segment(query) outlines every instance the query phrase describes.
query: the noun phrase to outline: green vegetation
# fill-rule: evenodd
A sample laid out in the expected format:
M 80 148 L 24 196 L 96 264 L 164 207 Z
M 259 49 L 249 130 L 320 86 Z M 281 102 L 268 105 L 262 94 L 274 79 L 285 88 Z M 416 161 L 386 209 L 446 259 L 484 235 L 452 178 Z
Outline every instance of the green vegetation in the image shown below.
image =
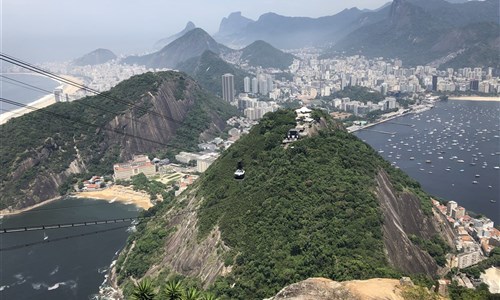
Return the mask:
M 135 300 L 153 300 L 155 295 L 153 291 L 153 288 L 150 281 L 147 280 L 143 280 L 137 284 L 132 295 L 132 299 Z
M 133 299 L 144 300 L 156 299 L 159 300 L 215 300 L 219 299 L 212 294 L 208 292 L 204 292 L 197 288 L 192 286 L 190 287 L 185 287 L 181 281 L 170 281 L 166 283 L 165 287 L 158 292 L 159 293 L 154 293 L 150 282 L 146 279 L 137 284 L 134 289 L 132 295 Z
M 136 191 L 140 190 L 145 192 L 150 195 L 151 200 L 156 200 L 158 197 L 158 195 L 162 195 L 162 199 L 169 199 L 169 196 L 167 190 L 168 189 L 167 185 L 155 180 L 150 180 L 142 173 L 139 174 L 132 177 L 131 178 L 130 184 L 133 185 L 133 189 Z M 122 184 L 122 181 L 117 181 L 117 184 Z M 128 181 L 127 184 L 128 186 Z
M 500 247 L 496 247 L 490 254 L 490 256 L 486 259 L 473 266 L 471 266 L 460 271 L 466 274 L 475 278 L 479 278 L 481 274 L 482 273 L 487 269 L 491 267 L 500 267 Z
M 119 147 L 105 144 L 108 132 L 101 129 L 105 127 L 115 116 L 123 114 L 127 109 L 127 105 L 101 96 L 95 96 L 69 103 L 57 103 L 43 110 L 35 111 L 12 120 L 1 126 L 3 140 L 10 142 L 0 143 L 0 209 L 15 204 L 20 196 L 19 191 L 26 189 L 35 178 L 41 174 L 56 174 L 64 171 L 76 157 L 76 151 L 74 147 L 78 148 L 81 156 L 87 158 L 86 165 L 89 173 L 82 175 L 86 177 L 91 174 L 106 174 L 111 172 L 113 163 L 117 162 L 119 158 Z M 162 81 L 167 80 L 175 80 L 175 73 L 165 72 L 163 73 L 148 73 L 138 76 L 134 76 L 125 82 L 119 84 L 104 95 L 119 99 L 126 99 L 133 102 L 137 107 L 141 107 L 141 97 L 148 91 L 155 92 Z M 14 178 L 17 169 L 22 167 L 22 163 L 30 159 L 34 161 L 34 165 Z M 72 182 L 71 177 L 65 185 L 69 186 Z M 65 192 L 66 188 L 60 190 Z
M 233 74 L 236 93 L 244 91 L 243 82 L 245 77 L 250 75 L 244 71 L 224 61 L 216 54 L 207 50 L 201 56 L 190 59 L 178 65 L 177 68 L 193 76 L 202 87 L 216 95 L 222 96 L 222 75 L 229 73 Z
M 163 200 L 148 210 L 141 213 L 140 217 L 152 217 L 148 222 L 142 222 L 137 225 L 137 230 L 129 236 L 127 245 L 120 255 L 117 262 L 116 267 L 119 283 L 130 276 L 137 278 L 141 278 L 153 264 L 164 255 L 164 241 L 171 233 L 175 231 L 175 228 L 167 228 L 167 221 L 163 218 L 154 216 L 160 216 L 172 207 L 173 192 L 170 192 L 165 195 Z M 133 246 L 133 251 L 130 250 Z
M 166 152 L 160 152 L 160 156 L 166 156 L 171 160 L 175 159 L 174 155 L 181 151 L 199 151 L 198 146 L 200 133 L 204 132 L 210 128 L 211 120 L 220 120 L 221 123 L 233 116 L 238 115 L 238 113 L 235 107 L 228 105 L 212 95 L 204 92 L 196 92 L 195 94 L 196 98 L 203 101 L 196 101 L 185 118 L 189 122 L 185 122 L 177 129 L 175 137 L 169 142 L 170 147 L 167 148 Z
M 491 294 L 488 289 L 488 286 L 484 283 L 475 289 L 470 289 L 463 287 L 459 286 L 454 282 L 448 287 L 449 293 L 449 297 L 453 300 L 496 300 L 500 299 L 498 294 Z
M 260 66 L 264 68 L 275 68 L 285 70 L 292 64 L 295 57 L 291 54 L 289 54 L 275 48 L 271 45 L 261 40 L 258 40 L 249 45 L 243 49 L 242 48 L 241 60 L 248 61 L 248 64 L 255 67 Z
M 1 126 L 3 140 L 10 142 L 0 143 L 0 209 L 13 205 L 23 205 L 27 198 L 25 194 L 33 190 L 33 182 L 59 175 L 67 169 L 71 162 L 77 158 L 77 149 L 86 167 L 87 173 L 69 176 L 59 188 L 60 193 L 64 194 L 82 179 L 97 174 L 112 174 L 112 165 L 121 160 L 121 153 L 129 151 L 121 146 L 124 139 L 129 140 L 135 137 L 123 136 L 121 126 L 111 130 L 110 122 L 117 117 L 123 116 L 131 112 L 135 119 L 151 113 L 152 105 L 148 92 L 154 94 L 165 80 L 174 83 L 176 97 L 183 99 L 187 95 L 194 99 L 185 120 L 180 126 L 176 124 L 164 124 L 177 129 L 166 150 L 161 144 L 150 144 L 143 147 L 150 147 L 150 152 L 159 151 L 173 153 L 184 150 L 196 149 L 200 133 L 211 127 L 215 134 L 214 120 L 221 123 L 232 115 L 236 114 L 236 110 L 212 95 L 201 89 L 186 74 L 175 72 L 158 72 L 134 76 L 118 85 L 101 96 L 94 96 L 68 103 L 57 103 L 43 110 L 35 111 L 12 120 Z M 56 189 L 45 184 L 39 189 Z M 41 190 L 38 194 L 50 193 L 51 191 Z
M 342 130 L 326 130 L 313 137 L 298 141 L 286 149 L 280 145 L 282 137 L 295 123 L 295 115 L 289 111 L 281 111 L 265 116 L 251 132 L 230 148 L 204 175 L 200 183 L 199 193 L 205 200 L 199 213 L 199 233 L 202 238 L 217 224 L 222 233 L 223 241 L 237 253 L 231 275 L 218 279 L 212 289 L 224 299 L 254 299 L 268 297 L 286 285 L 311 277 L 322 276 L 339 280 L 362 279 L 374 277 L 396 277 L 401 274 L 388 266 L 383 249 L 381 226 L 382 220 L 378 204 L 373 192 L 376 184 L 374 178 L 380 169 L 389 170 L 391 178 L 402 177 L 394 183 L 399 186 L 409 181 L 410 186 L 402 186 L 402 192 L 420 188 L 407 176 L 394 170 L 370 147 L 352 135 Z M 244 161 L 246 176 L 242 182 L 231 178 L 238 160 Z
M 298 141 L 285 148 L 280 143 L 289 129 L 295 126 L 295 115 L 292 111 L 282 110 L 267 115 L 243 137 L 227 151 L 206 171 L 197 184 L 196 196 L 204 199 L 198 212 L 198 239 L 204 239 L 217 224 L 225 244 L 231 250 L 220 255 L 226 266 L 232 266 L 232 273 L 218 278 L 209 290 L 223 299 L 260 299 L 271 296 L 286 285 L 311 277 L 321 276 L 338 280 L 364 279 L 376 277 L 398 277 L 402 274 L 389 266 L 385 255 L 381 228 L 383 221 L 375 193 L 376 183 L 375 178 L 380 170 L 386 170 L 398 192 L 405 193 L 414 192 L 422 199 L 422 208 L 431 207 L 430 199 L 420 189 L 420 185 L 399 170 L 393 168 L 369 146 L 345 131 L 331 119 L 324 123 L 328 128 L 320 131 L 315 136 Z M 146 224 L 141 224 L 118 260 L 119 281 L 131 291 L 129 276 L 140 278 L 162 253 L 161 245 L 173 228 L 160 237 L 157 232 L 165 229 L 167 212 L 178 204 L 172 202 L 161 206 L 148 214 L 156 216 Z M 234 167 L 242 159 L 246 173 L 245 179 L 239 182 L 233 178 Z M 156 287 L 163 291 L 165 283 L 174 272 L 165 268 L 165 275 L 159 275 L 155 280 Z M 316 119 L 329 117 L 323 112 L 318 110 L 312 115 Z M 435 244 L 440 245 L 441 241 L 436 239 L 429 247 L 428 251 L 434 251 Z M 134 239 L 136 245 L 131 249 Z M 189 282 L 189 277 L 182 282 Z
M 330 96 L 323 99 L 347 98 L 345 97 L 351 98 L 351 101 L 358 101 L 362 102 L 366 104 L 369 101 L 376 103 L 382 100 L 384 100 L 384 96 L 380 92 L 370 89 L 366 87 L 356 86 L 347 86 L 343 90 L 335 92 Z
M 444 267 L 446 264 L 445 254 L 452 250 L 440 236 L 434 236 L 429 240 L 418 237 L 414 235 L 410 235 L 409 237 L 412 242 L 417 245 L 422 249 L 428 252 L 436 261 L 438 265 Z

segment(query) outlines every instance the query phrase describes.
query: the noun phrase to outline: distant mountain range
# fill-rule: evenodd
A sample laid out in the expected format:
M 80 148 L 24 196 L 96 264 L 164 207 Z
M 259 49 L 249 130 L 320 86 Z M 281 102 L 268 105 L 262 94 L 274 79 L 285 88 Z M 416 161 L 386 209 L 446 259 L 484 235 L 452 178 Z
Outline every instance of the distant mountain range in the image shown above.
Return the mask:
M 443 0 L 395 0 L 374 10 L 345 9 L 337 14 L 320 18 L 288 17 L 270 13 L 264 14 L 255 21 L 245 17 L 239 12 L 232 13 L 221 21 L 219 32 L 214 35 L 215 39 L 199 27 L 189 30 L 195 26 L 190 21 L 184 30 L 169 38 L 160 41 L 164 43 L 173 40 L 157 52 L 142 56 L 128 57 L 122 61 L 129 64 L 138 64 L 156 68 L 175 68 L 179 65 L 193 58 L 200 58 L 206 50 L 234 62 L 246 63 L 250 66 L 269 68 L 286 69 L 293 61 L 293 56 L 277 49 L 299 48 L 311 46 L 325 48 L 322 58 L 344 55 L 361 54 L 370 57 L 401 58 L 406 66 L 427 64 L 456 67 L 472 66 L 490 66 L 500 68 L 498 50 L 500 46 L 499 4 L 498 0 L 469 1 L 462 3 L 453 3 Z M 226 47 L 222 43 L 241 50 L 236 50 Z
M 109 61 L 117 58 L 117 56 L 111 51 L 107 49 L 105 49 L 99 48 L 76 59 L 71 63 L 74 65 L 80 66 L 91 65 L 96 65 L 105 63 Z
M 349 27 L 352 22 L 361 16 L 363 12 L 355 7 L 351 9 L 347 9 L 335 15 L 318 18 L 298 17 L 291 17 L 283 16 L 273 13 L 267 13 L 259 17 L 258 21 L 252 21 L 238 14 L 231 14 L 229 17 L 222 20 L 219 32 L 215 36 L 219 42 L 223 43 L 232 47 L 243 47 L 257 40 L 263 40 L 274 45 L 276 47 L 283 49 L 299 48 L 321 44 L 325 41 L 329 41 L 336 40 L 345 35 L 345 29 Z M 239 30 L 227 30 L 225 25 L 229 19 L 232 24 L 238 24 Z
M 222 52 L 227 51 L 228 48 L 223 45 L 219 44 L 206 32 L 200 28 L 192 29 L 157 52 L 142 56 L 133 56 L 125 58 L 122 62 L 129 64 L 135 64 L 144 65 L 148 67 L 161 68 L 176 68 L 178 64 L 183 62 L 191 58 L 200 56 L 207 50 L 219 54 Z
M 223 19 L 218 33 L 213 36 L 220 42 L 233 47 L 243 47 L 257 40 L 263 40 L 280 49 L 302 48 L 310 46 L 327 48 L 323 57 L 329 57 L 341 54 L 361 54 L 373 57 L 378 56 L 395 58 L 399 57 L 408 65 L 435 63 L 453 67 L 473 66 L 488 66 L 499 67 L 498 50 L 500 46 L 499 1 L 495 0 L 474 1 L 452 0 L 394 0 L 377 9 L 370 11 L 351 8 L 334 15 L 319 18 L 289 17 L 268 13 L 261 16 L 255 22 L 238 13 L 234 13 Z
M 192 70 L 197 68 L 192 66 L 194 61 L 200 62 L 200 57 L 207 51 L 218 56 L 230 56 L 241 62 L 246 63 L 251 66 L 267 68 L 286 69 L 293 63 L 294 56 L 284 52 L 263 41 L 257 41 L 240 50 L 234 50 L 216 42 L 207 32 L 199 28 L 189 31 L 157 52 L 142 56 L 133 56 L 125 58 L 123 62 L 129 64 L 138 64 L 156 68 L 176 68 Z
M 195 24 L 193 22 L 189 21 L 186 25 L 184 29 L 180 32 L 168 37 L 162 39 L 156 42 L 154 46 L 155 49 L 160 49 L 186 34 L 188 32 L 196 28 Z
M 498 51 L 500 44 L 500 27 L 498 23 L 499 2 L 495 0 L 477 1 L 458 4 L 452 4 L 443 0 L 394 0 L 386 17 L 381 21 L 360 27 L 346 36 L 332 47 L 324 57 L 332 56 L 341 53 L 388 57 L 399 57 L 407 64 L 412 65 L 429 63 L 455 52 L 455 67 L 472 66 L 486 66 L 499 67 Z M 471 57 L 470 49 L 480 49 L 486 55 Z M 445 59 L 440 63 L 447 63 Z M 496 55 L 496 59 L 491 58 Z

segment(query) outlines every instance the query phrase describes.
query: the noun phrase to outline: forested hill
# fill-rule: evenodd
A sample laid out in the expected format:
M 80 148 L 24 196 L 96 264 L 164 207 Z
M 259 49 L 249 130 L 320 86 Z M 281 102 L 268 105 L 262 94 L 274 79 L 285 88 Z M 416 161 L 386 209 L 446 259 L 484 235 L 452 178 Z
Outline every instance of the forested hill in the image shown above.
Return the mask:
M 402 274 L 423 273 L 433 276 L 437 271 L 436 261 L 442 264 L 447 246 L 439 236 L 438 225 L 433 221 L 430 200 L 420 189 L 419 184 L 386 162 L 368 145 L 346 131 L 339 125 L 320 112 L 314 112 L 313 117 L 320 121 L 310 128 L 311 136 L 295 142 L 286 147 L 281 144 L 285 133 L 295 126 L 295 114 L 291 111 L 279 111 L 266 115 L 251 131 L 232 146 L 207 170 L 196 184 L 178 197 L 160 205 L 146 214 L 158 216 L 145 224 L 141 224 L 120 256 L 117 264 L 118 280 L 127 295 L 133 287 L 131 278 L 149 277 L 157 288 L 163 287 L 168 280 L 186 276 L 185 285 L 196 285 L 212 291 L 223 299 L 262 299 L 273 295 L 286 285 L 312 277 L 325 277 L 337 280 L 363 279 L 377 277 L 397 277 Z M 245 180 L 237 181 L 233 176 L 237 162 L 242 160 L 246 171 Z M 410 240 L 410 234 L 413 240 L 425 240 L 429 243 L 419 247 Z M 430 249 L 432 256 L 421 248 Z
M 70 189 L 75 177 L 112 174 L 112 163 L 125 160 L 136 154 L 196 149 L 200 134 L 208 129 L 215 130 L 224 128 L 225 120 L 236 113 L 232 107 L 204 90 L 187 74 L 176 72 L 161 72 L 137 75 L 121 83 L 101 96 L 94 96 L 67 103 L 57 103 L 43 110 L 39 110 L 11 120 L 0 127 L 2 134 L 2 142 L 0 146 L 0 210 L 7 207 L 18 208 L 26 207 L 59 195 Z

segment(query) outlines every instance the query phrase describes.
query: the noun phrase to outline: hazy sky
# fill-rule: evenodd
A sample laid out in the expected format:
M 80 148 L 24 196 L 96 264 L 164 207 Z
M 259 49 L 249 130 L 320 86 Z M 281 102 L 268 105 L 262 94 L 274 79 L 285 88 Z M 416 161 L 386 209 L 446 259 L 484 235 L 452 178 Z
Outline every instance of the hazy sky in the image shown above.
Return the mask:
M 216 32 L 222 18 L 235 11 L 241 11 L 243 15 L 255 20 L 263 13 L 272 12 L 289 16 L 301 16 L 316 17 L 335 14 L 344 9 L 353 7 L 373 9 L 381 6 L 389 0 L 357 0 L 349 1 L 325 0 L 152 0 L 0 0 L 1 14 L 2 51 L 32 61 L 72 59 L 98 47 L 108 48 L 118 53 L 146 51 L 158 40 L 182 30 L 188 21 L 192 21 L 198 26 L 212 34 Z

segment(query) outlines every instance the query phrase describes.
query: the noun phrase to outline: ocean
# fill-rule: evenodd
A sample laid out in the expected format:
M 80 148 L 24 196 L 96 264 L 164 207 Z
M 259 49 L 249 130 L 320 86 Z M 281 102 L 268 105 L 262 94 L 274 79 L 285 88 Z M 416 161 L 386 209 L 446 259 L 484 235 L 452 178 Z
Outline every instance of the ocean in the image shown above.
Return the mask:
M 129 222 L 122 223 L 81 227 L 43 230 L 39 231 L 1 234 L 0 239 L 0 299 L 90 299 L 94 298 L 103 282 L 110 265 L 124 245 L 128 236 L 127 229 L 131 226 Z M 28 226 L 125 218 L 137 216 L 139 210 L 133 205 L 127 205 L 99 200 L 65 198 L 17 215 L 2 218 L 0 228 L 8 228 Z
M 53 91 L 56 87 L 60 85 L 58 82 L 49 78 L 42 76 L 27 74 L 4 73 L 0 79 L 0 93 L 3 98 L 25 104 L 29 104 L 49 94 L 30 87 L 26 87 L 19 83 L 8 79 L 9 78 L 49 91 Z M 20 107 L 2 102 L 0 102 L 0 113 L 2 113 L 20 108 Z
M 451 100 L 446 102 L 438 102 L 433 109 L 418 114 L 408 115 L 369 128 L 371 131 L 359 131 L 355 134 L 374 148 L 387 160 L 404 171 L 410 176 L 420 182 L 424 190 L 430 194 L 442 199 L 455 201 L 469 211 L 487 216 L 497 224 L 500 222 L 500 102 L 456 101 Z M 391 133 L 395 134 L 385 134 L 380 132 Z

